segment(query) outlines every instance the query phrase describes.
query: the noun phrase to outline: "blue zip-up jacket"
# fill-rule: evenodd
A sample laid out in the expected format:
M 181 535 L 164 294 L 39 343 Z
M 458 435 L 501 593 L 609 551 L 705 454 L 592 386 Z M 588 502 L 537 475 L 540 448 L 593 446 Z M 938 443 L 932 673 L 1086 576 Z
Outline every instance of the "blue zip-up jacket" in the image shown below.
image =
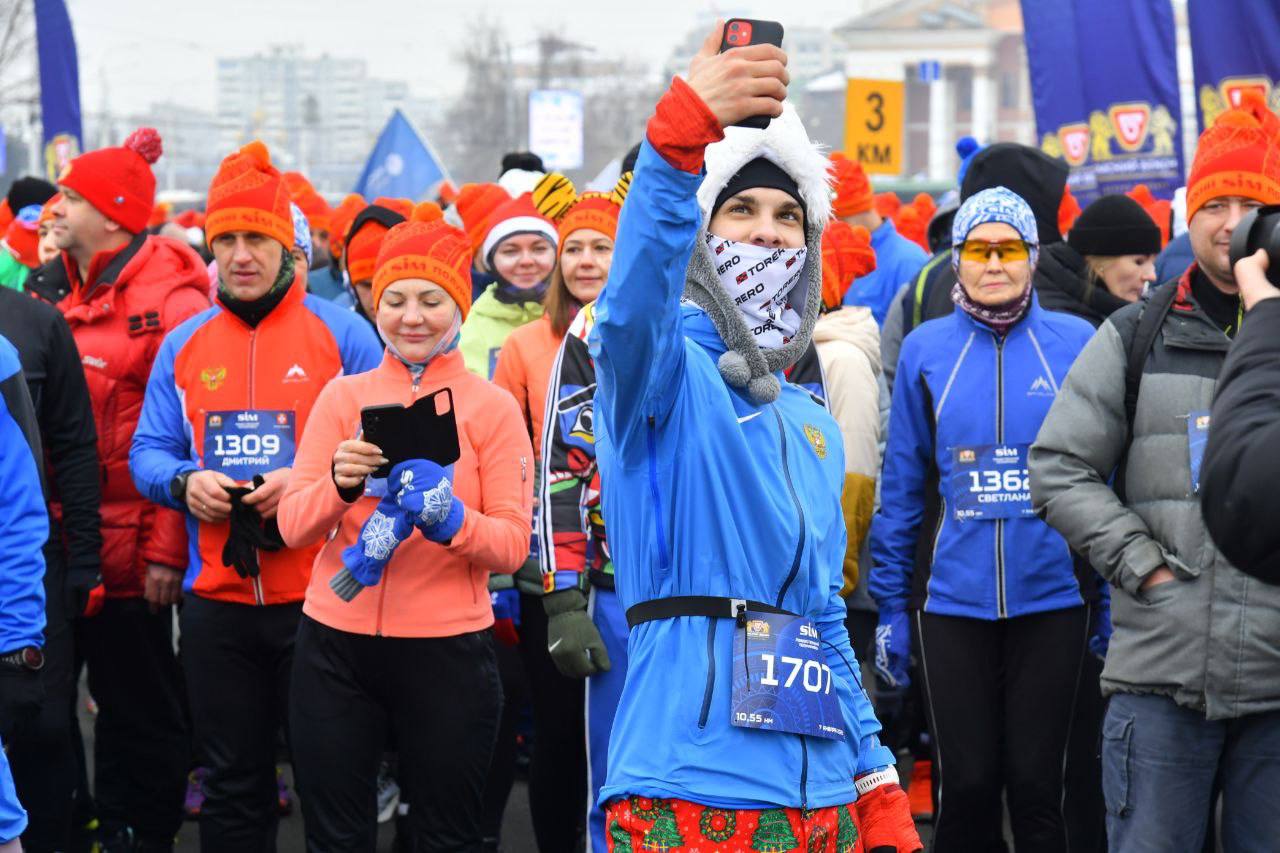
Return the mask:
M 785 382 L 776 403 L 759 406 L 725 383 L 716 366 L 725 346 L 705 313 L 680 301 L 687 265 L 703 224 L 695 195 L 701 176 L 674 169 L 645 141 L 622 213 L 610 279 L 597 305 L 597 321 L 589 340 L 598 382 L 594 406 L 597 456 L 618 592 L 625 608 L 646 600 L 690 594 L 759 600 L 811 618 L 820 632 L 846 722 L 847 739 L 836 741 L 734 727 L 729 723 L 733 620 L 679 617 L 642 623 L 630 632 L 627 676 L 610 744 L 607 777 L 599 803 L 627 795 L 675 798 L 723 808 L 822 807 L 855 802 L 854 775 L 895 763 L 876 736 L 879 727 L 863 689 L 845 628 L 845 603 L 839 596 L 846 539 L 840 500 L 844 474 L 842 441 L 836 421 L 804 390 Z
M 43 458 L 33 406 L 22 371 L 17 351 L 7 339 L 0 336 L 0 495 L 4 495 L 5 507 L 0 516 L 0 655 L 29 646 L 43 647 L 45 623 L 44 559 L 43 550 L 49 535 L 49 523 L 41 473 L 35 459 Z
M 1078 317 L 1042 310 L 1034 293 L 1028 314 L 1002 338 L 957 307 L 951 315 L 926 322 L 904 340 L 894 387 L 882 479 L 881 508 L 873 521 L 871 539 L 874 564 L 868 588 L 883 612 L 913 608 L 936 614 L 993 620 L 1081 605 L 1084 601 L 1068 546 L 1061 536 L 1038 517 L 997 520 L 957 520 L 948 494 L 956 449 L 988 445 L 1031 445 L 1072 363 L 1094 332 L 1091 325 Z
M 929 255 L 918 245 L 897 232 L 892 220 L 885 218 L 880 226 L 871 233 L 871 243 L 876 255 L 876 269 L 864 277 L 857 279 L 845 295 L 844 304 L 869 307 L 878 325 L 883 326 L 892 301 L 903 285 L 915 279 L 923 266 L 929 259 Z

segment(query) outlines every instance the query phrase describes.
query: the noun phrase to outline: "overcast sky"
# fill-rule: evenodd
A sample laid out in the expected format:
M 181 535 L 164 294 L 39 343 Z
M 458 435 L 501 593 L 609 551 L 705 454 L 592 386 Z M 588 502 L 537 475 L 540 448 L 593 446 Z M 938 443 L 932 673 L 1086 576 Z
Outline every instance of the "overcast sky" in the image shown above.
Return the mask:
M 464 39 L 468 22 L 482 15 L 503 23 L 514 45 L 531 39 L 548 28 L 568 38 L 600 46 L 615 45 L 617 52 L 657 68 L 702 15 L 779 18 L 781 0 L 628 0 L 368 0 L 353 2 L 330 0 L 168 0 L 68 0 L 78 46 L 83 108 L 94 113 L 103 107 L 104 91 L 114 113 L 141 111 L 156 101 L 176 101 L 207 109 L 215 107 L 215 60 L 219 57 L 247 56 L 279 43 L 300 43 L 306 51 L 366 59 L 372 77 L 407 80 L 414 94 L 448 96 L 460 89 L 462 77 L 451 51 Z M 847 20 L 854 3 L 828 0 L 788 0 L 783 26 L 833 26 Z

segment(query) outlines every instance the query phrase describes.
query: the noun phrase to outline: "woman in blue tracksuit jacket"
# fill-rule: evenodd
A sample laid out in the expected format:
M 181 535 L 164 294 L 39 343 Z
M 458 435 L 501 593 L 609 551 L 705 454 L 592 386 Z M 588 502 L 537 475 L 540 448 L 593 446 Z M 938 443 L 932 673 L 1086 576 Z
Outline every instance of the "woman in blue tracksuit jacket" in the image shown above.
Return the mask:
M 903 342 L 893 397 L 882 481 L 882 505 L 872 527 L 873 569 L 868 586 L 880 609 L 875 667 L 890 683 L 905 685 L 910 648 L 909 609 L 914 612 L 940 779 L 934 841 L 936 851 L 1002 849 L 1002 793 L 1007 794 L 1017 849 L 1067 850 L 1061 809 L 1063 757 L 1088 623 L 1081 586 L 1066 541 L 1031 511 L 1026 456 L 1067 372 L 1094 330 L 1085 320 L 1042 310 L 1030 285 L 1038 251 L 1035 218 L 1024 199 L 999 186 L 974 195 L 959 209 L 953 227 L 954 313 L 922 325 Z
M 718 28 L 693 63 L 689 85 L 677 77 L 651 119 L 619 225 L 615 256 L 589 341 L 597 376 L 594 425 L 604 513 L 620 596 L 630 624 L 628 671 L 610 741 L 607 778 L 599 796 L 615 848 L 629 842 L 637 849 L 791 849 L 789 842 L 807 839 L 815 850 L 853 849 L 854 801 L 863 836 L 904 852 L 919 848 L 889 750 L 882 747 L 843 624 L 842 567 L 846 537 L 840 508 L 844 453 L 837 424 L 808 392 L 779 380 L 808 344 L 821 299 L 820 238 L 831 207 L 824 161 L 789 108 L 763 131 L 723 126 L 739 120 L 713 90 L 704 102 L 705 79 L 729 55 L 717 55 Z M 730 699 L 763 695 L 765 658 L 735 653 L 735 645 L 769 636 L 771 617 L 814 639 L 805 673 L 823 674 L 836 715 L 785 717 L 785 711 L 744 712 Z M 774 211 L 761 229 L 730 240 L 709 232 L 713 214 L 722 208 L 741 221 Z M 827 724 L 826 736 L 762 730 L 802 719 Z M 776 48 L 747 49 L 772 59 Z

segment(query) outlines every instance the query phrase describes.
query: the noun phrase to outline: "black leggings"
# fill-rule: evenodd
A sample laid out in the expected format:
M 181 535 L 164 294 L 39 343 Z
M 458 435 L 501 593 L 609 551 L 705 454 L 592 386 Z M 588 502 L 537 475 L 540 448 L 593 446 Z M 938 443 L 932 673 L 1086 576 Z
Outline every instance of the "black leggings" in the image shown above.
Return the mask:
M 533 716 L 533 741 L 529 772 L 530 810 L 538 849 L 544 853 L 575 850 L 583 831 L 586 797 L 584 680 L 566 678 L 556 668 L 547 649 L 547 620 L 541 597 L 521 593 L 520 643 L 517 649 L 501 648 L 498 655 L 506 700 L 485 795 L 484 834 L 491 840 L 499 838 L 505 806 L 513 784 L 516 755 L 516 732 L 526 698 L 531 701 Z
M 395 736 L 406 797 L 414 851 L 473 851 L 479 849 L 482 792 L 497 729 L 502 698 L 490 630 L 440 638 L 391 638 L 352 634 L 332 629 L 304 615 L 300 621 L 294 657 L 290 702 L 291 742 L 309 852 L 374 852 L 377 838 L 376 776 L 389 733 Z
M 94 801 L 103 836 L 115 835 L 128 825 L 146 846 L 162 849 L 171 844 L 183 822 L 183 801 L 191 758 L 191 743 L 185 713 L 181 670 L 173 650 L 172 607 L 166 607 L 153 614 L 144 599 L 108 599 L 97 616 L 76 622 L 76 647 L 87 663 L 89 691 L 99 708 L 95 724 L 94 763 Z
M 1004 850 L 1002 792 L 1007 796 L 1016 850 L 1066 853 L 1067 843 L 1062 809 L 1064 760 L 1076 689 L 1086 642 L 1087 616 L 1084 606 L 995 621 L 917 613 L 916 623 L 921 642 L 926 695 L 937 760 L 934 765 L 939 790 L 932 849 L 938 852 Z
M 223 602 L 188 594 L 181 614 L 182 652 L 196 751 L 209 772 L 204 781 L 205 800 L 199 817 L 201 853 L 268 853 L 275 851 L 278 810 L 276 772 L 276 747 L 279 731 L 286 725 L 290 672 L 301 603 L 260 606 Z
M 74 703 L 75 684 L 73 675 L 74 651 L 72 627 L 64 621 L 47 626 L 44 648 L 45 665 L 39 676 L 44 685 L 44 699 L 39 711 L 16 729 L 5 741 L 19 798 L 29 812 L 29 823 L 22 839 L 24 849 L 30 853 L 49 853 L 68 849 L 74 792 L 77 784 L 77 768 L 71 729 L 72 720 L 68 710 Z

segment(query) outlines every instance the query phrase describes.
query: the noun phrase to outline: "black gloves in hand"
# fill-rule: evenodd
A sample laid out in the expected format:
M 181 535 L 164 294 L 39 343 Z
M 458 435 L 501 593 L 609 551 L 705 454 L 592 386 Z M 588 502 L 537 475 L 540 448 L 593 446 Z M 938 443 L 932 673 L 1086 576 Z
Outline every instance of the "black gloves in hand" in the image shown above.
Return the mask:
M 91 617 L 95 615 L 101 610 L 105 597 L 105 591 L 100 573 L 97 569 L 67 568 L 63 586 L 64 604 L 68 618 Z
M 260 474 L 253 479 L 253 487 L 236 487 L 227 489 L 231 499 L 230 531 L 222 552 L 222 562 L 224 566 L 233 567 L 241 578 L 256 578 L 259 574 L 258 551 L 275 552 L 285 547 L 276 520 L 271 519 L 264 522 L 254 507 L 243 503 L 243 498 L 265 482 Z
M 571 678 L 584 678 L 610 669 L 609 657 L 600 634 L 587 611 L 587 600 L 585 595 L 577 589 L 567 589 L 547 594 L 543 598 L 544 609 L 548 617 L 548 649 L 553 661 L 562 674 Z

